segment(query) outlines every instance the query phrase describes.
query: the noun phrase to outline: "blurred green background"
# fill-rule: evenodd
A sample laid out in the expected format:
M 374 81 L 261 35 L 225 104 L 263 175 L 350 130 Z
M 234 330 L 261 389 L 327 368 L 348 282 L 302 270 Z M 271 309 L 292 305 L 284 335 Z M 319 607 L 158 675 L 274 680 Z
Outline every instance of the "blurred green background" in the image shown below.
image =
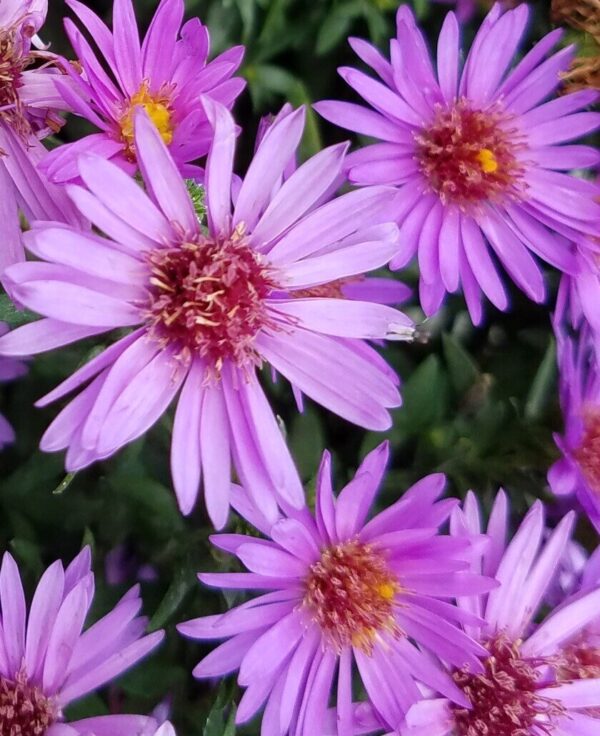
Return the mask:
M 98 343 L 87 342 L 35 359 L 27 378 L 2 388 L 0 407 L 17 430 L 17 444 L 0 455 L 0 547 L 16 555 L 30 589 L 46 565 L 58 557 L 69 560 L 85 541 L 93 546 L 98 577 L 94 615 L 101 615 L 140 575 L 151 628 L 168 627 L 169 639 L 157 654 L 105 691 L 74 706 L 68 714 L 73 717 L 110 712 L 148 712 L 165 699 L 173 705 L 172 716 L 181 736 L 233 736 L 233 726 L 227 724 L 229 704 L 238 697 L 234 682 L 196 684 L 190 676 L 194 664 L 207 649 L 177 637 L 173 624 L 199 614 L 223 610 L 235 600 L 200 588 L 194 576 L 197 570 L 227 570 L 231 561 L 208 545 L 209 526 L 201 505 L 189 519 L 180 518 L 170 486 L 168 465 L 171 417 L 165 417 L 145 438 L 74 478 L 65 478 L 61 456 L 40 454 L 36 443 L 58 409 L 36 410 L 32 403 L 84 361 Z M 548 499 L 545 473 L 556 455 L 551 432 L 561 429 L 549 312 L 558 279 L 548 272 L 549 299 L 547 306 L 535 306 L 513 290 L 511 312 L 502 315 L 488 306 L 485 326 L 473 329 L 460 297 L 451 298 L 437 317 L 423 324 L 428 339 L 416 345 L 391 344 L 384 352 L 404 380 L 404 406 L 394 413 L 395 426 L 387 435 L 393 446 L 392 466 L 378 500 L 382 506 L 392 502 L 414 480 L 435 470 L 448 473 L 448 492 L 461 495 L 473 487 L 486 505 L 500 484 L 506 488 L 519 515 L 538 497 Z M 247 161 L 260 115 L 276 111 L 287 99 L 297 106 L 325 98 L 355 99 L 336 74 L 336 66 L 357 63 L 345 40 L 349 34 L 369 38 L 384 50 L 393 32 L 397 0 L 226 0 L 219 2 L 187 1 L 187 17 L 198 14 L 210 28 L 213 54 L 234 44 L 245 43 L 247 51 L 242 73 L 249 82 L 234 111 L 243 130 L 237 161 L 241 169 Z M 275 408 L 283 418 L 290 443 L 309 491 L 323 447 L 332 449 L 339 485 L 348 479 L 365 452 L 384 438 L 353 427 L 307 402 L 306 413 L 298 416 L 285 383 L 271 389 Z M 303 146 L 304 157 L 326 145 L 347 138 L 347 134 L 311 115 Z M 43 35 L 56 51 L 69 55 L 61 19 L 66 9 L 62 0 L 51 0 L 51 14 Z M 412 5 L 433 42 L 448 6 L 417 0 Z M 535 4 L 527 46 L 551 28 L 548 2 Z M 134 0 L 141 27 L 145 29 L 157 4 L 156 0 Z M 86 130 L 80 122 L 71 119 L 62 135 L 74 139 Z M 88 3 L 109 21 L 111 2 L 104 0 Z M 473 37 L 484 9 L 464 31 L 465 41 Z M 107 554 L 110 578 L 116 577 L 111 559 L 119 557 L 117 582 L 106 582 Z M 406 308 L 416 320 L 423 319 L 414 298 Z M 414 286 L 417 274 L 410 270 L 397 276 Z M 579 538 L 592 540 L 591 531 L 582 523 Z M 259 727 L 254 723 L 239 733 L 256 734 Z

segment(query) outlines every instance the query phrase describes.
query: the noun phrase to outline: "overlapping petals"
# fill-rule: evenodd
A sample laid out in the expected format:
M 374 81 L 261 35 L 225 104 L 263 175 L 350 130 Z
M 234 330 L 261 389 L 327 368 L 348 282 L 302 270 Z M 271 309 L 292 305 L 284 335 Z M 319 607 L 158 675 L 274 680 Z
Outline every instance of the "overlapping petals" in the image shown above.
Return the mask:
M 27 368 L 23 362 L 9 358 L 0 357 L 0 383 L 11 381 L 21 377 L 26 372 Z M 15 437 L 14 430 L 4 416 L 0 413 L 0 450 L 14 441 Z M 8 333 L 8 326 L 0 322 L 0 335 Z
M 48 736 L 93 733 L 97 736 L 127 736 L 152 733 L 156 726 L 154 720 L 139 716 L 110 716 L 63 724 L 63 709 L 70 703 L 102 686 L 126 670 L 155 648 L 163 638 L 163 631 L 143 636 L 147 621 L 138 615 L 141 605 L 138 587 L 132 588 L 108 614 L 83 632 L 84 624 L 94 595 L 94 577 L 91 571 L 89 548 L 85 548 L 65 570 L 59 560 L 49 567 L 41 578 L 31 603 L 28 613 L 18 568 L 10 554 L 5 553 L 0 571 L 1 644 L 0 673 L 4 694 L 17 684 L 29 693 L 35 691 L 37 707 L 47 709 Z M 91 728 L 96 720 L 104 728 Z
M 483 650 L 459 629 L 459 622 L 475 625 L 479 619 L 445 601 L 456 596 L 468 596 L 494 588 L 494 581 L 469 571 L 471 557 L 476 555 L 481 539 L 440 537 L 437 530 L 446 521 L 456 502 L 440 499 L 445 483 L 443 475 L 431 475 L 418 482 L 391 506 L 368 521 L 369 512 L 384 472 L 388 454 L 385 443 L 368 455 L 352 480 L 336 498 L 332 492 L 329 455 L 325 453 L 317 481 L 314 518 L 307 508 L 282 517 L 273 525 L 256 511 L 247 495 L 234 488 L 235 508 L 267 536 L 268 540 L 233 534 L 213 536 L 213 544 L 237 556 L 249 572 L 199 575 L 204 584 L 226 589 L 253 589 L 264 593 L 222 615 L 205 617 L 179 625 L 180 632 L 195 639 L 228 639 L 198 664 L 194 672 L 197 677 L 213 677 L 239 670 L 239 683 L 246 688 L 238 710 L 238 723 L 250 719 L 264 704 L 263 733 L 314 734 L 314 723 L 327 723 L 327 709 L 336 676 L 334 724 L 331 733 L 341 736 L 358 732 L 357 714 L 352 701 L 352 673 L 356 666 L 371 702 L 397 727 L 411 704 L 421 698 L 416 679 L 441 690 L 450 698 L 464 704 L 464 698 L 450 679 L 411 642 L 438 653 L 446 661 L 478 667 Z M 390 618 L 379 628 L 371 628 L 377 605 L 388 604 Z M 332 588 L 321 578 L 322 594 L 314 597 L 314 576 L 328 575 Z M 336 615 L 337 590 L 345 604 Z
M 67 3 L 93 38 L 101 55 L 100 59 L 72 20 L 65 20 L 66 30 L 82 69 L 81 74 L 72 68 L 69 83 L 61 85 L 62 96 L 74 112 L 90 121 L 100 131 L 73 143 L 63 145 L 51 153 L 43 167 L 51 180 L 63 182 L 78 178 L 78 156 L 85 151 L 113 161 L 130 173 L 136 171 L 136 156 L 133 127 L 136 108 L 144 108 L 154 121 L 180 170 L 188 177 L 200 175 L 201 171 L 191 163 L 208 152 L 212 131 L 200 101 L 201 95 L 207 95 L 230 108 L 246 83 L 234 75 L 243 58 L 243 47 L 233 47 L 208 63 L 210 41 L 207 29 L 197 17 L 183 24 L 184 0 L 161 0 L 144 40 L 141 45 L 132 0 L 115 0 L 112 32 L 88 7 L 76 0 Z
M 569 143 L 599 128 L 600 116 L 585 109 L 597 99 L 596 91 L 586 90 L 548 101 L 574 54 L 571 46 L 550 54 L 562 35 L 554 30 L 530 50 L 517 65 L 511 66 L 527 24 L 528 8 L 525 4 L 503 13 L 498 3 L 485 19 L 461 68 L 460 59 L 460 28 L 453 13 L 448 13 L 439 38 L 435 65 L 431 62 L 426 44 L 407 5 L 400 6 L 397 18 L 397 37 L 390 42 L 391 62 L 363 40 L 351 39 L 354 50 L 377 74 L 378 80 L 349 67 L 339 70 L 343 78 L 371 107 L 325 100 L 316 106 L 321 115 L 340 126 L 382 141 L 348 156 L 349 180 L 359 184 L 390 184 L 400 188 L 402 195 L 396 202 L 395 217 L 401 225 L 402 251 L 392 264 L 399 268 L 418 255 L 421 304 L 428 315 L 437 311 L 446 293 L 462 288 L 473 322 L 482 321 L 482 293 L 499 309 L 508 308 L 508 298 L 498 267 L 502 266 L 517 286 L 536 302 L 545 299 L 544 279 L 533 254 L 568 274 L 577 269 L 571 244 L 599 231 L 600 215 L 597 184 L 568 175 L 569 170 L 597 166 L 599 153 L 593 148 Z
M 465 629 L 492 652 L 499 641 L 505 658 L 490 666 L 488 678 L 470 690 L 474 699 L 483 691 L 486 701 L 472 700 L 471 704 L 481 719 L 474 728 L 500 728 L 510 716 L 511 727 L 524 735 L 575 736 L 594 733 L 598 726 L 597 710 L 600 703 L 600 680 L 573 671 L 571 646 L 598 616 L 600 589 L 596 583 L 546 617 L 540 625 L 533 625 L 568 548 L 574 517 L 572 513 L 568 514 L 545 541 L 544 505 L 537 501 L 527 515 L 512 540 L 508 542 L 509 507 L 505 494 L 501 491 L 496 498 L 487 529 L 490 543 L 481 560 L 474 567 L 496 577 L 501 586 L 489 593 L 458 603 L 462 608 L 483 618 L 485 624 Z M 445 699 L 425 699 L 410 710 L 401 732 L 405 736 L 445 735 L 456 733 L 458 721 L 465 730 L 465 714 Z M 481 531 L 481 513 L 475 495 L 469 494 L 462 510 L 453 516 L 453 536 L 471 535 Z M 519 671 L 521 675 L 519 686 L 511 688 L 511 679 Z M 494 687 L 498 690 L 497 703 L 503 705 L 499 710 L 494 702 Z
M 386 264 L 398 249 L 398 227 L 387 221 L 389 205 L 397 192 L 385 187 L 365 188 L 331 200 L 331 184 L 340 178 L 346 146 L 329 147 L 302 165 L 281 187 L 276 186 L 299 143 L 303 127 L 303 109 L 284 118 L 267 132 L 239 189 L 233 211 L 231 199 L 235 127 L 227 108 L 205 97 L 204 102 L 215 136 L 208 158 L 206 184 L 208 235 L 201 228 L 181 176 L 156 128 L 142 110 L 136 116 L 136 146 L 147 193 L 115 165 L 91 154 L 80 158 L 79 171 L 86 188 L 74 185 L 67 189 L 76 206 L 106 237 L 54 223 L 37 223 L 26 236 L 27 247 L 42 261 L 15 265 L 7 271 L 6 282 L 17 299 L 46 318 L 21 328 L 0 340 L 0 352 L 13 356 L 37 353 L 118 328 L 136 328 L 84 366 L 38 403 L 42 406 L 90 383 L 59 415 L 43 437 L 42 448 L 48 451 L 67 449 L 66 467 L 73 471 L 105 457 L 144 433 L 162 415 L 181 388 L 173 431 L 172 473 L 180 505 L 185 514 L 192 509 L 203 474 L 207 507 L 213 521 L 220 527 L 227 517 L 231 456 L 238 474 L 264 512 L 274 518 L 276 497 L 298 507 L 303 503 L 303 491 L 277 422 L 256 378 L 254 364 L 263 360 L 291 381 L 297 389 L 351 422 L 380 431 L 391 425 L 389 408 L 400 405 L 397 376 L 363 339 L 378 338 L 411 339 L 412 321 L 391 307 L 366 301 L 361 289 L 379 288 L 381 280 L 371 283 L 362 274 Z M 250 363 L 226 359 L 217 366 L 208 356 L 182 347 L 180 340 L 158 338 L 149 322 L 150 292 L 157 277 L 150 261 L 166 251 L 181 259 L 188 242 L 238 243 L 242 234 L 246 262 L 268 274 L 269 292 L 256 308 L 257 332 L 245 335 L 241 357 L 256 356 Z M 358 282 L 357 298 L 344 298 L 337 285 Z M 202 332 L 203 346 L 210 348 L 211 332 Z M 185 340 L 190 327 L 186 321 L 178 335 Z M 238 253 L 240 245 L 224 245 Z

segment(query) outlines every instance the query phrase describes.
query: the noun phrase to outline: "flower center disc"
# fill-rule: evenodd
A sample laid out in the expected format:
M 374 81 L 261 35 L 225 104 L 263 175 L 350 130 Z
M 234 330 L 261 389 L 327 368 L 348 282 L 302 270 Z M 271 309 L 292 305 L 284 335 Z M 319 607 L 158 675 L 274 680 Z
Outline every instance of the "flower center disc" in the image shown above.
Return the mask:
M 231 359 L 239 366 L 249 361 L 258 362 L 252 346 L 257 332 L 269 322 L 264 301 L 275 287 L 259 257 L 244 241 L 242 234 L 238 233 L 225 241 L 200 237 L 196 242 L 186 242 L 174 248 L 157 249 L 149 256 L 151 271 L 150 286 L 151 298 L 149 314 L 152 333 L 161 341 L 175 345 L 186 361 L 198 354 L 219 372 L 225 359 Z
M 381 632 L 389 632 L 397 636 L 399 631 L 393 617 L 394 598 L 400 589 L 397 579 L 389 569 L 384 557 L 368 545 L 355 540 L 324 549 L 320 560 L 311 566 L 305 585 L 304 604 L 311 614 L 313 619 L 338 651 L 350 644 L 370 654 L 376 637 Z
M 27 684 L 27 679 L 20 674 L 14 682 L 0 677 L 0 735 L 5 736 L 43 736 L 56 719 L 56 711 L 51 701 L 38 689 Z
M 579 447 L 574 454 L 582 472 L 592 489 L 600 493 L 600 411 L 588 411 L 584 417 L 584 432 L 582 441 Z
M 521 658 L 518 644 L 512 642 L 501 634 L 485 644 L 491 655 L 484 661 L 485 674 L 474 674 L 465 669 L 457 671 L 452 675 L 457 685 L 461 687 L 472 704 L 471 710 L 453 706 L 457 736 L 527 736 L 531 734 L 553 734 L 552 718 L 564 710 L 559 702 L 538 696 L 538 690 L 545 686 L 541 684 L 535 668 L 543 663 Z M 538 721 L 541 715 L 544 722 Z
M 135 160 L 134 145 L 134 119 L 135 111 L 139 106 L 143 107 L 158 131 L 166 145 L 170 145 L 173 139 L 173 133 L 174 129 L 169 94 L 168 90 L 154 94 L 149 93 L 148 82 L 143 82 L 137 93 L 133 95 L 125 107 L 119 121 L 121 138 L 126 143 L 126 154 L 130 159 Z
M 482 200 L 497 199 L 502 195 L 517 195 L 517 186 L 522 170 L 515 157 L 516 147 L 514 131 L 509 132 L 503 124 L 507 117 L 498 111 L 480 111 L 472 109 L 468 101 L 462 99 L 450 107 L 437 106 L 434 119 L 429 127 L 415 136 L 417 147 L 417 157 L 421 170 L 433 190 L 438 193 L 443 203 L 454 202 L 463 207 Z

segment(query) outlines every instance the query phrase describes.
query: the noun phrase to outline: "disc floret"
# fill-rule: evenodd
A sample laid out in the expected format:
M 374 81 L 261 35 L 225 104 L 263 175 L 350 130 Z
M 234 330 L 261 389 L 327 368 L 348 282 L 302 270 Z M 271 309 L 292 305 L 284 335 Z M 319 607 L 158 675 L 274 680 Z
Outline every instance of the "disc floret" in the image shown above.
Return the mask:
M 436 105 L 432 122 L 415 136 L 417 158 L 421 171 L 432 189 L 437 193 L 444 204 L 455 203 L 464 208 L 484 200 L 494 200 L 518 196 L 523 171 L 516 157 L 519 144 L 518 137 L 510 128 L 508 117 L 498 106 L 487 110 L 478 110 L 467 100 L 462 98 L 450 106 Z
M 249 247 L 245 240 L 242 228 L 238 228 L 231 237 L 219 239 L 201 236 L 173 247 L 156 249 L 149 256 L 151 273 L 149 318 L 151 322 L 151 333 L 162 342 L 174 345 L 177 352 L 188 362 L 193 356 L 200 356 L 218 373 L 227 359 L 239 366 L 259 360 L 253 345 L 257 333 L 269 323 L 265 300 L 274 288 L 275 284 L 262 258 Z

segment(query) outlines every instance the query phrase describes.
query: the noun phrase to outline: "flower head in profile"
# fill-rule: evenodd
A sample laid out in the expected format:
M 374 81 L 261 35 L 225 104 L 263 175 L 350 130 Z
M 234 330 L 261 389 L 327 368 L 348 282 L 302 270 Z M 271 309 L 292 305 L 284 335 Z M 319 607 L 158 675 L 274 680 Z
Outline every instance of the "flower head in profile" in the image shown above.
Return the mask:
M 447 602 L 457 596 L 471 596 L 494 588 L 494 581 L 468 570 L 480 539 L 442 537 L 438 532 L 456 504 L 453 500 L 439 500 L 445 484 L 444 475 L 427 476 L 407 491 L 397 503 L 367 520 L 385 469 L 389 450 L 385 442 L 367 456 L 355 475 L 337 497 L 333 495 L 329 454 L 324 455 L 317 481 L 314 517 L 307 508 L 285 515 L 273 525 L 259 516 L 242 492 L 236 493 L 236 508 L 263 532 L 268 539 L 234 534 L 214 535 L 212 543 L 238 557 L 249 572 L 199 575 L 202 583 L 225 589 L 248 589 L 262 591 L 261 595 L 221 615 L 203 617 L 178 626 L 182 634 L 196 639 L 227 639 L 194 669 L 196 678 L 221 676 L 239 670 L 239 684 L 246 688 L 237 712 L 238 722 L 245 722 L 265 706 L 262 733 L 314 734 L 314 723 L 326 723 L 331 691 L 336 702 L 332 731 L 324 727 L 323 733 L 347 736 L 356 732 L 356 711 L 352 702 L 352 678 L 356 667 L 372 705 L 398 726 L 410 705 L 421 697 L 416 679 L 440 690 L 463 708 L 467 702 L 454 683 L 418 646 L 434 652 L 444 660 L 479 672 L 479 657 L 486 652 L 459 629 L 459 622 L 475 624 L 479 619 Z
M 597 585 L 550 613 L 538 626 L 534 623 L 568 546 L 575 515 L 569 513 L 546 540 L 544 510 L 540 501 L 535 503 L 511 541 L 507 544 L 508 505 L 505 495 L 499 492 L 486 530 L 490 541 L 482 560 L 474 570 L 495 576 L 501 585 L 497 589 L 467 601 L 459 601 L 460 606 L 484 619 L 483 625 L 465 628 L 488 652 L 484 674 L 475 672 L 469 667 L 459 668 L 449 667 L 448 672 L 470 702 L 467 709 L 445 699 L 425 699 L 411 708 L 400 732 L 403 736 L 488 736 L 585 736 L 597 733 L 599 725 L 600 687 L 599 673 L 591 669 L 585 674 L 580 667 L 582 660 L 593 652 L 580 637 L 588 625 L 597 618 L 600 604 L 600 589 Z M 480 513 L 476 496 L 469 494 L 462 511 L 453 518 L 453 536 L 473 535 L 481 531 Z
M 45 49 L 37 34 L 45 20 L 47 12 L 47 0 L 1 0 L 0 5 L 0 121 L 16 132 L 26 141 L 32 134 L 39 138 L 58 130 L 63 122 L 56 112 L 66 107 L 58 91 L 55 82 L 62 72 L 57 64 L 59 58 Z
M 555 435 L 555 441 L 562 453 L 562 458 L 552 465 L 548 474 L 548 481 L 553 492 L 560 496 L 574 494 L 596 528 L 600 531 L 600 375 L 592 330 L 585 325 L 577 338 L 566 336 L 562 325 L 556 323 L 556 332 L 558 351 L 560 396 L 563 413 L 564 427 L 562 435 Z
M 447 15 L 438 41 L 436 70 L 408 5 L 401 5 L 397 17 L 397 38 L 391 40 L 391 62 L 385 59 L 372 47 L 361 40 L 352 40 L 353 49 L 378 74 L 378 80 L 350 67 L 339 70 L 344 79 L 373 109 L 350 103 L 327 101 L 316 104 L 320 114 L 334 123 L 382 141 L 351 154 L 347 162 L 349 179 L 355 184 L 390 184 L 402 189 L 393 214 L 401 226 L 402 251 L 391 264 L 401 268 L 416 254 L 420 270 L 420 301 L 427 315 L 436 313 L 446 293 L 462 289 L 473 321 L 478 324 L 482 317 L 482 292 L 499 310 L 508 308 L 508 299 L 498 266 L 534 301 L 543 301 L 545 294 L 544 278 L 533 254 L 567 273 L 575 268 L 570 242 L 598 232 L 600 217 L 599 186 L 564 172 L 598 164 L 598 150 L 580 145 L 561 145 L 592 132 L 600 123 L 600 114 L 582 111 L 599 97 L 596 91 L 588 90 L 549 101 L 574 53 L 571 46 L 549 55 L 562 35 L 560 29 L 548 34 L 513 67 L 513 61 L 526 27 L 529 12 L 526 4 L 504 13 L 497 3 L 481 26 L 461 68 L 460 29 L 453 12 Z
M 209 37 L 207 28 L 196 17 L 183 25 L 184 0 L 161 0 L 144 40 L 141 45 L 132 0 L 114 0 L 112 33 L 88 7 L 76 0 L 66 0 L 69 6 L 92 36 L 101 56 L 100 60 L 76 25 L 69 18 L 65 22 L 66 30 L 81 66 L 81 74 L 72 68 L 69 85 L 60 86 L 65 100 L 75 113 L 90 121 L 99 131 L 76 142 L 56 148 L 44 163 L 44 168 L 51 180 L 64 182 L 78 177 L 77 158 L 84 150 L 112 160 L 131 173 L 135 172 L 137 161 L 134 130 L 135 111 L 140 108 L 144 109 L 160 134 L 180 170 L 189 178 L 200 173 L 191 162 L 206 154 L 210 144 L 212 130 L 201 103 L 201 95 L 207 95 L 229 108 L 244 87 L 244 80 L 233 76 L 242 61 L 243 47 L 233 47 L 208 63 Z
M 64 724 L 64 708 L 77 699 L 98 689 L 133 665 L 158 645 L 164 635 L 161 631 L 143 637 L 146 621 L 137 615 L 141 606 L 138 587 L 131 589 L 111 612 L 83 632 L 85 619 L 92 604 L 94 585 L 89 548 L 85 548 L 65 570 L 59 560 L 48 568 L 40 580 L 27 613 L 27 605 L 17 565 L 9 553 L 5 553 L 0 571 L 0 734 L 30 736 L 81 736 L 93 733 L 97 736 L 150 736 L 153 720 L 142 716 L 107 716 Z
M 12 381 L 22 376 L 27 370 L 25 364 L 20 361 L 0 356 L 0 383 Z M 14 442 L 15 437 L 14 430 L 4 416 L 0 413 L 0 450 L 4 448 L 5 446 Z M 5 323 L 0 323 L 0 335 L 6 334 L 9 328 Z
M 397 249 L 398 226 L 387 221 L 389 204 L 396 191 L 385 187 L 366 188 L 332 199 L 331 184 L 340 177 L 346 146 L 333 146 L 312 157 L 278 187 L 283 172 L 295 152 L 303 132 L 304 110 L 298 110 L 268 129 L 231 205 L 235 127 L 225 107 L 205 97 L 204 103 L 215 132 L 206 171 L 207 228 L 200 224 L 184 182 L 157 129 L 143 110 L 136 115 L 136 148 L 147 192 L 113 163 L 88 154 L 80 159 L 80 175 L 88 189 L 73 184 L 67 189 L 75 204 L 107 237 L 52 223 L 38 223 L 26 236 L 27 247 L 44 261 L 18 264 L 7 270 L 5 280 L 19 301 L 46 317 L 0 338 L 0 354 L 16 356 L 35 353 L 118 328 L 136 328 L 84 366 L 38 403 L 44 405 L 88 384 L 59 415 L 42 438 L 43 450 L 67 450 L 66 466 L 73 471 L 108 456 L 143 433 L 158 420 L 181 389 L 173 430 L 171 472 L 182 511 L 192 510 L 202 475 L 208 511 L 216 526 L 225 524 L 229 502 L 231 457 L 239 477 L 265 513 L 275 518 L 277 496 L 298 507 L 304 503 L 303 491 L 281 431 L 255 373 L 264 361 L 304 394 L 352 422 L 377 431 L 391 426 L 390 408 L 400 405 L 397 376 L 365 339 L 410 339 L 414 330 L 408 317 L 387 305 L 346 297 L 341 288 L 355 280 L 368 287 L 364 273 L 387 264 Z

